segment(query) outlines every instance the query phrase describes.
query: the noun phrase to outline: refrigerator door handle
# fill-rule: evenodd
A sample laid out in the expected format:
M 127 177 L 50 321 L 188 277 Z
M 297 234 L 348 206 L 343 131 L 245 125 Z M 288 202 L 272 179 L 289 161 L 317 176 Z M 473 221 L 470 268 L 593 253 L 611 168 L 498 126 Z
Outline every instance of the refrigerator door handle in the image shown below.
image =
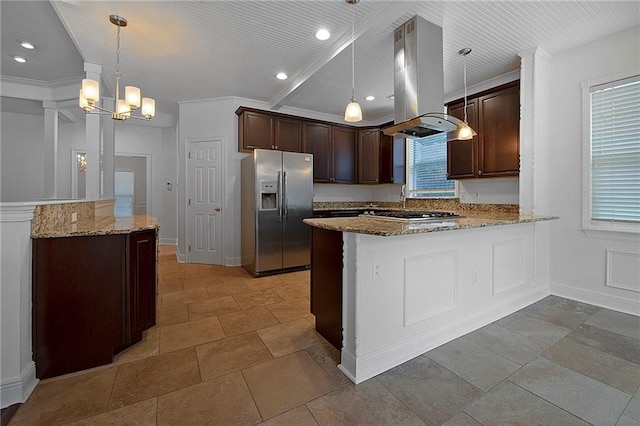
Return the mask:
M 280 221 L 282 221 L 283 211 L 282 204 L 283 206 L 282 197 L 282 186 L 281 173 L 279 170 L 277 173 L 277 201 L 275 201 L 279 204 L 277 205 L 278 213 L 278 217 Z
M 287 188 L 287 171 L 283 172 L 283 203 L 282 201 L 283 207 L 283 218 L 285 222 L 288 216 L 288 209 Z

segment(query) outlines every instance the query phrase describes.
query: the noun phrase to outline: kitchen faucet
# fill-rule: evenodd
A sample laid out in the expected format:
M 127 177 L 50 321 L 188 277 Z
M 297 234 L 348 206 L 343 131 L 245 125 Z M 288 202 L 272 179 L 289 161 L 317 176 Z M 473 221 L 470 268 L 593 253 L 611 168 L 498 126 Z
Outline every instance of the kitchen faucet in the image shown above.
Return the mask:
M 400 200 L 403 204 L 403 209 L 406 208 L 406 198 L 405 191 L 405 187 L 404 183 L 401 187 L 400 198 Z

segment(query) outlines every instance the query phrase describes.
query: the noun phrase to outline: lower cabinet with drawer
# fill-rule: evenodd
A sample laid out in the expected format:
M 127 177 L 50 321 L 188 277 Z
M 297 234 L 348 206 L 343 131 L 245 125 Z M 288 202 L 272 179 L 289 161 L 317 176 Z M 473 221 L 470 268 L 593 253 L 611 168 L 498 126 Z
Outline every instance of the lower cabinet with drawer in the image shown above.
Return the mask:
M 114 355 L 141 340 L 143 331 L 155 325 L 156 311 L 156 230 L 145 230 L 126 234 L 33 239 L 33 354 L 36 365 L 36 377 L 43 379 L 98 366 L 112 362 Z

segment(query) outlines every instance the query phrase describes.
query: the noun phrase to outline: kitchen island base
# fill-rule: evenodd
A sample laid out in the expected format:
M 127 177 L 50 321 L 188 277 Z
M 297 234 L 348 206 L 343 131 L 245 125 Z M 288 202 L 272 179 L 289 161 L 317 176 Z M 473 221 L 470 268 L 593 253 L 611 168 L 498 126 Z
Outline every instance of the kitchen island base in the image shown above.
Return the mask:
M 548 282 L 536 283 L 535 246 L 537 233 L 549 232 L 546 223 L 524 223 L 504 226 L 404 235 L 389 237 L 347 232 L 331 231 L 342 235 L 342 341 L 340 370 L 357 384 L 454 339 L 486 325 L 544 298 L 550 291 Z M 320 324 L 324 321 L 316 315 Z

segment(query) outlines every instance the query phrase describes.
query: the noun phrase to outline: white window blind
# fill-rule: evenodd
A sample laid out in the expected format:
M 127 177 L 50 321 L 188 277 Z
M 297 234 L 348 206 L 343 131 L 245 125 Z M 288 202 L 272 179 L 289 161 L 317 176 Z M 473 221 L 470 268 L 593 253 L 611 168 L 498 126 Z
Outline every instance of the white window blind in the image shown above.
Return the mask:
M 455 181 L 451 180 L 447 180 L 447 134 L 443 133 L 423 138 L 408 140 L 409 186 L 409 193 L 416 196 L 435 197 L 455 197 Z
M 590 167 L 591 207 L 591 220 L 599 221 L 640 223 L 640 75 L 632 78 L 591 87 L 591 163 Z

